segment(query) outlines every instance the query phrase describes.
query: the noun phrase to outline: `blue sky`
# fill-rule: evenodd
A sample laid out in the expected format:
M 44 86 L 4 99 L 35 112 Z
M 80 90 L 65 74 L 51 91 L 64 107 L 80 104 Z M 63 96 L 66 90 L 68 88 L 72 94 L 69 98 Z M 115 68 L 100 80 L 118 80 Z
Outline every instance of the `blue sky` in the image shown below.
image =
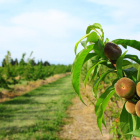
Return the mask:
M 32 50 L 36 61 L 39 60 L 48 61 L 54 64 L 71 64 L 75 58 L 74 51 L 74 47 L 76 42 L 84 35 L 85 35 L 86 27 L 95 23 L 99 23 L 102 25 L 105 35 L 110 41 L 119 38 L 140 40 L 140 7 L 139 9 L 140 1 L 138 0 L 76 0 L 40 0 L 0 0 L 0 63 L 7 53 L 7 51 L 10 51 L 12 55 L 12 58 L 16 58 L 20 59 L 23 53 L 26 53 L 26 58 L 28 58 Z M 128 47 L 128 53 L 135 54 L 140 56 L 139 51 Z M 78 49 L 79 52 L 82 48 L 80 45 Z M 125 50 L 121 47 L 123 51 Z

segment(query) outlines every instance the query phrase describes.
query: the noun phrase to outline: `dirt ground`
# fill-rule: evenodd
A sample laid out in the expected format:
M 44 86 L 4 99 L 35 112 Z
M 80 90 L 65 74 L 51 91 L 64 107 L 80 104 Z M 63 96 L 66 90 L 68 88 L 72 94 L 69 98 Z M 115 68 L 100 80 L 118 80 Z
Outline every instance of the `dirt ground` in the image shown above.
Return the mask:
M 78 96 L 77 97 L 73 99 L 73 105 L 69 107 L 67 113 L 70 117 L 69 116 L 66 120 L 65 118 L 66 123 L 67 124 L 63 127 L 61 132 L 60 133 L 60 137 L 64 139 L 75 140 L 100 140 L 105 139 L 103 140 L 108 140 L 112 139 L 112 137 L 109 133 L 108 129 L 107 129 L 103 127 L 103 135 L 101 135 L 101 132 L 100 132 L 96 122 L 96 116 L 94 112 L 94 106 L 92 105 L 90 105 L 90 103 L 87 97 L 83 95 L 83 97 L 82 97 L 84 101 L 87 105 L 86 107 L 80 100 Z M 86 94 L 88 95 L 90 94 L 91 96 L 91 87 L 89 86 L 87 86 L 86 90 Z M 107 124 L 108 126 L 110 125 L 108 124 Z

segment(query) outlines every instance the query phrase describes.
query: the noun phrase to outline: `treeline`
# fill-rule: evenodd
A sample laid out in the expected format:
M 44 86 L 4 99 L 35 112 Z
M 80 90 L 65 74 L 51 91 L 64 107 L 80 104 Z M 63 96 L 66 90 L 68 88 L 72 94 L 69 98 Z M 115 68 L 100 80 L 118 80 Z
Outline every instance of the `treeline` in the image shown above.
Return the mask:
M 12 57 L 11 59 L 11 53 L 8 51 L 7 53 L 10 60 L 9 63 L 14 66 L 15 65 L 20 65 L 21 63 L 25 63 L 23 64 L 27 65 L 27 61 L 26 63 L 25 58 L 26 53 L 23 54 L 21 59 L 19 62 L 17 58 L 15 58 L 15 61 Z M 37 62 L 36 63 L 33 57 L 33 59 L 29 58 L 27 59 L 30 59 L 30 62 L 33 66 L 38 65 L 41 63 L 43 66 L 50 66 L 50 63 L 48 61 L 44 61 L 44 63 L 42 60 Z M 3 68 L 6 64 L 7 58 L 5 57 L 7 57 L 6 55 L 2 62 L 2 66 Z M 33 52 L 31 52 L 30 56 L 31 56 Z
M 18 62 L 16 58 L 14 62 L 12 58 L 11 57 L 11 53 L 8 51 L 6 56 L 5 57 L 3 62 L 3 66 L 1 67 L 0 68 L 0 87 L 9 89 L 9 85 L 14 85 L 20 83 L 21 80 L 32 81 L 34 80 L 35 81 L 39 79 L 45 79 L 45 78 L 53 75 L 56 74 L 64 73 L 72 71 L 71 70 L 71 65 L 59 65 L 61 64 L 56 65 L 52 64 L 52 65 L 47 61 L 44 62 L 44 63 L 41 61 L 36 64 L 37 63 L 32 63 L 35 62 L 34 58 L 31 58 L 32 54 L 32 52 L 26 61 L 25 60 L 25 53 L 23 54 L 21 60 Z

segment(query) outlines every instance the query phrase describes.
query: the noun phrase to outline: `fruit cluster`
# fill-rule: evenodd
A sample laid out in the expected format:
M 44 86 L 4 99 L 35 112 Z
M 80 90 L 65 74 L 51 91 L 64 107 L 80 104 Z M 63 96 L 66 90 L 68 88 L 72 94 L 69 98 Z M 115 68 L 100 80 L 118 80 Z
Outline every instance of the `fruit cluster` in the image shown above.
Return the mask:
M 140 82 L 136 83 L 138 84 L 136 86 L 135 84 L 131 79 L 124 77 L 120 79 L 116 82 L 115 87 L 116 94 L 121 97 L 126 99 L 127 101 L 125 105 L 126 110 L 131 114 L 136 115 L 139 117 L 140 117 Z
M 122 98 L 125 98 L 127 101 L 125 105 L 126 110 L 131 114 L 136 115 L 139 117 L 140 117 L 140 82 L 138 82 L 136 86 L 134 82 L 132 82 L 134 81 L 128 78 L 124 77 L 120 79 L 116 82 L 115 87 L 116 94 Z M 104 53 L 109 60 L 111 61 L 114 66 L 116 66 L 113 64 L 116 64 L 117 59 L 121 56 L 122 52 L 120 48 L 120 47 L 115 44 L 111 42 L 110 42 L 106 43 L 106 44 L 104 48 Z

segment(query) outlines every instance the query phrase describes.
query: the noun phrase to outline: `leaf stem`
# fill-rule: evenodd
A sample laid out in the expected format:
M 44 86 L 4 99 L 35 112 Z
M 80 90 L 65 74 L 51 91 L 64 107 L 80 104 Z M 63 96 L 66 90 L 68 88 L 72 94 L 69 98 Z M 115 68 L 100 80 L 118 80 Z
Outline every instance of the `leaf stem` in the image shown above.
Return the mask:
M 109 60 L 112 64 L 117 71 L 116 64 L 116 60 Z
M 117 71 L 116 61 L 118 60 L 110 60 L 109 58 L 109 60 L 112 64 Z M 123 72 L 123 77 L 125 77 L 124 73 Z
M 104 39 L 103 41 L 101 34 L 95 29 L 92 29 L 98 33 L 100 38 L 103 42 L 104 44 Z

